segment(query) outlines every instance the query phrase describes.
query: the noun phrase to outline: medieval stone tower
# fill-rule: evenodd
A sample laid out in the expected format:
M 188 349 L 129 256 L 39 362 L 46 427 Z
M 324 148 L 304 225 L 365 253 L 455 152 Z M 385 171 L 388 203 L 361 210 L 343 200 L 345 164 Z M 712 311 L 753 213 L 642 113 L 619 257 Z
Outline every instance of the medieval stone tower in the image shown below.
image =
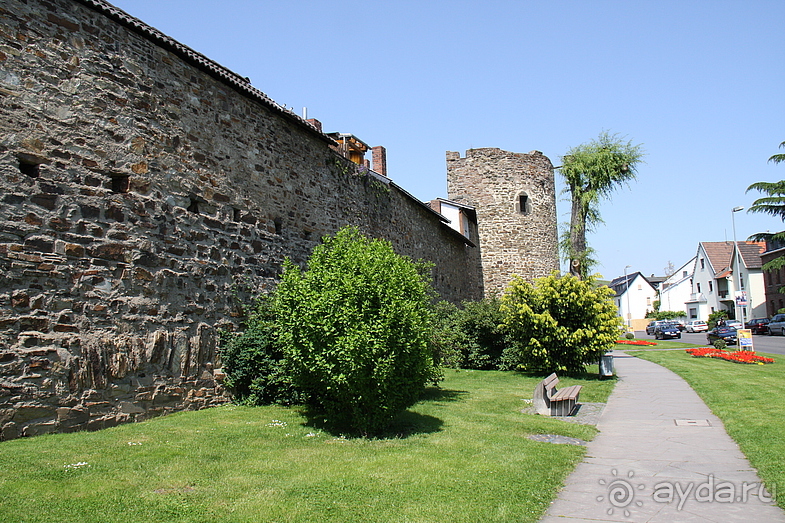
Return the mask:
M 447 152 L 448 197 L 451 201 L 476 208 L 484 290 L 486 296 L 503 291 L 515 274 L 529 281 L 545 276 L 558 269 L 558 239 L 553 166 L 548 158 L 538 151 L 527 153 L 513 153 L 496 148 L 468 149 L 465 159 L 457 152 Z

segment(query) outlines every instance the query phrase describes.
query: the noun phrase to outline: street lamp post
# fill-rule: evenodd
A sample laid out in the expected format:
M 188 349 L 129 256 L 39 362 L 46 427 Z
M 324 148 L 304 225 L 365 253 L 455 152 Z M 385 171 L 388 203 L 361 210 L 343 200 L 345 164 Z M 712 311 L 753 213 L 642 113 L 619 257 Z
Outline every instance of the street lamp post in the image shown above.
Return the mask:
M 733 244 L 734 242 L 733 256 L 735 257 L 736 267 L 733 271 L 734 285 L 734 292 L 733 296 L 735 315 L 737 319 L 740 315 L 742 324 L 744 324 L 744 314 L 743 309 L 738 306 L 738 301 L 736 295 L 736 293 L 741 291 L 739 278 L 740 264 L 738 250 L 738 246 L 736 238 L 735 219 L 735 213 L 744 210 L 743 206 L 737 206 L 732 209 Z
M 626 283 L 626 288 L 625 292 L 627 305 L 626 309 L 627 323 L 627 329 L 629 333 L 631 326 L 631 313 L 630 309 L 629 286 L 629 281 L 627 277 L 627 269 L 632 266 L 627 265 L 624 270 L 625 281 Z

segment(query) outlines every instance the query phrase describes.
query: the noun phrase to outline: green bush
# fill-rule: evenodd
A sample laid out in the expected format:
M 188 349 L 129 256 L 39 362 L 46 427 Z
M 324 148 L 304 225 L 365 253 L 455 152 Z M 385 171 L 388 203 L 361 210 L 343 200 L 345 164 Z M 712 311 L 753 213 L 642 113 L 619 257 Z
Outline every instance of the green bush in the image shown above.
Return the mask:
M 232 393 L 238 403 L 252 405 L 280 404 L 285 405 L 301 403 L 304 399 L 302 394 L 294 385 L 280 349 L 276 347 L 274 332 L 269 311 L 265 303 L 261 303 L 249 319 L 247 329 L 240 333 L 222 332 L 221 343 L 221 356 L 223 368 L 227 375 L 225 384 Z
M 456 305 L 442 300 L 435 303 L 433 307 L 434 319 L 430 341 L 432 350 L 434 352 L 437 364 L 449 368 L 463 368 L 464 355 L 462 349 L 465 344 L 462 332 L 459 327 L 459 319 L 461 311 Z
M 593 278 L 582 280 L 570 275 L 560 276 L 553 274 L 530 284 L 517 277 L 511 283 L 502 299 L 502 304 L 510 345 L 504 353 L 503 362 L 506 368 L 546 372 L 578 373 L 585 371 L 585 365 L 599 361 L 600 357 L 614 346 L 618 336 L 621 319 L 611 297 L 614 291 L 604 286 L 596 286 Z
M 477 301 L 464 301 L 461 308 L 447 302 L 438 302 L 435 307 L 436 319 L 432 342 L 442 365 L 450 367 L 457 367 L 484 370 L 494 370 L 499 368 L 501 357 L 506 346 L 506 337 L 503 324 L 504 316 L 501 310 L 501 301 L 497 298 L 490 298 Z
M 656 320 L 674 320 L 678 318 L 686 318 L 687 316 L 684 311 L 658 311 L 654 312 L 651 312 L 646 315 L 646 317 Z
M 297 386 L 306 393 L 310 407 L 324 411 L 329 421 L 366 434 L 376 433 L 384 429 L 396 415 L 418 401 L 427 382 L 439 379 L 439 373 L 429 341 L 433 315 L 430 303 L 432 292 L 422 265 L 395 254 L 389 242 L 365 238 L 355 228 L 346 227 L 314 249 L 305 271 L 287 260 L 282 278 L 274 294 L 275 326 L 280 344 Z
M 713 342 L 713 346 L 717 349 L 722 350 L 726 350 L 727 348 L 727 343 L 722 339 L 718 339 Z
M 464 367 L 473 369 L 490 370 L 498 369 L 501 362 L 501 358 L 506 346 L 506 337 L 504 327 L 504 315 L 501 309 L 501 301 L 497 298 L 490 298 L 479 301 L 465 302 L 459 316 L 458 327 L 463 335 L 464 345 L 462 349 L 464 356 Z

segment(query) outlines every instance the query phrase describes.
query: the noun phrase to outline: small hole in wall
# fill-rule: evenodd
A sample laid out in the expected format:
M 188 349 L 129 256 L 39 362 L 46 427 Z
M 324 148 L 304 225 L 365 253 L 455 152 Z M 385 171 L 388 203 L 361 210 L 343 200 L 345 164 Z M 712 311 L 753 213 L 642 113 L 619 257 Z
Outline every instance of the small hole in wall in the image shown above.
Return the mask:
M 516 213 L 527 215 L 531 212 L 531 201 L 526 193 L 520 193 L 517 198 L 515 202 L 515 209 Z
M 199 213 L 199 207 L 198 202 L 197 200 L 192 198 L 191 200 L 190 198 L 190 203 L 187 208 L 188 211 L 194 213 Z
M 280 235 L 282 231 L 282 222 L 280 218 L 277 218 L 273 220 L 273 221 L 275 229 L 275 234 Z
M 26 175 L 32 178 L 38 178 L 40 174 L 40 168 L 39 164 L 24 161 L 20 159 L 19 165 L 19 169 L 21 173 Z
M 241 217 L 241 212 L 239 209 L 233 208 L 233 221 L 238 222 L 236 221 L 240 221 Z
M 130 179 L 128 175 L 120 175 L 118 176 L 113 176 L 111 179 L 111 188 L 113 193 L 128 193 L 129 191 L 130 182 L 129 181 Z

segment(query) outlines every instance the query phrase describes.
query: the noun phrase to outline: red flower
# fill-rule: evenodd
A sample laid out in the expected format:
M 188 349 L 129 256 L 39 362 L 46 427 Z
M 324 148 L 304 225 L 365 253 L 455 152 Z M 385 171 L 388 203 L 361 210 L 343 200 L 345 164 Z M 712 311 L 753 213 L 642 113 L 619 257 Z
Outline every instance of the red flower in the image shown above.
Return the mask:
M 616 342 L 617 344 L 638 345 L 642 346 L 647 345 L 657 345 L 657 343 L 652 342 L 644 340 L 617 340 Z
M 748 351 L 744 350 L 731 352 L 711 347 L 701 347 L 703 348 L 686 349 L 686 352 L 694 357 L 705 357 L 716 358 L 737 363 L 750 364 L 759 364 L 774 363 L 774 359 L 756 355 L 754 351 Z

